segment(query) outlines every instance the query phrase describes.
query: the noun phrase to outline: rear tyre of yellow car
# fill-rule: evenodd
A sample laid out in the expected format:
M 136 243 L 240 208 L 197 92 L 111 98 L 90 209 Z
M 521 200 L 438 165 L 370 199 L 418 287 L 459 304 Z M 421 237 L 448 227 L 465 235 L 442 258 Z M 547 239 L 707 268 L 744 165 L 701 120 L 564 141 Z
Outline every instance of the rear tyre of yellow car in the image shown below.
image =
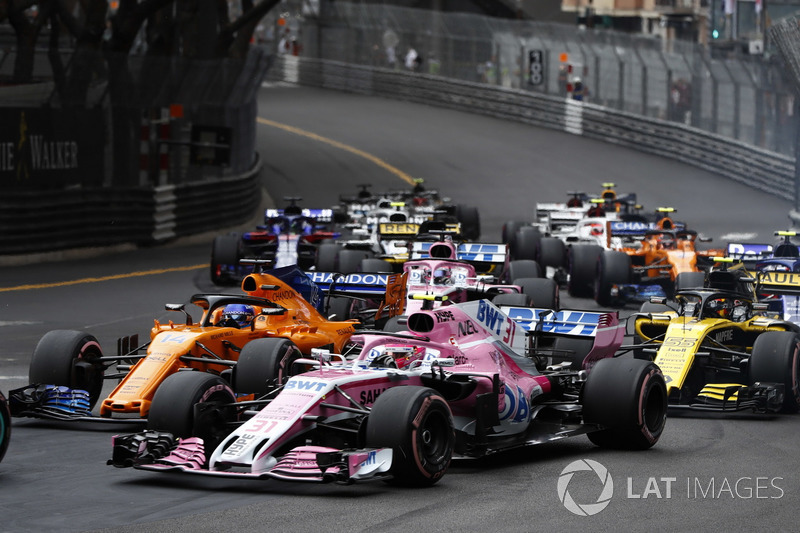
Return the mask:
M 597 424 L 603 428 L 588 434 L 590 441 L 599 446 L 608 448 L 638 450 L 648 449 L 656 443 L 662 434 L 666 421 L 668 397 L 664 378 L 657 366 L 651 362 L 628 358 L 601 359 L 592 368 L 583 389 L 582 398 L 584 423 Z
M 784 385 L 784 400 L 780 411 L 786 413 L 793 413 L 800 410 L 800 338 L 796 333 L 788 331 L 770 331 L 760 334 L 754 343 L 749 362 L 749 381 L 751 385 L 757 382 L 768 383 L 780 383 Z

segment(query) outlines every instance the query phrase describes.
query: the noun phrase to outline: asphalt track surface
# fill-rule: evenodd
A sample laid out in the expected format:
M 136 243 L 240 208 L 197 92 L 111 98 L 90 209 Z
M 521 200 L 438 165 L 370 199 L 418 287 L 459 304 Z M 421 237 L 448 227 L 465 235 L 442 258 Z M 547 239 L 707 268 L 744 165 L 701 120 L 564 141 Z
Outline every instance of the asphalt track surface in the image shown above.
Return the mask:
M 273 531 L 559 531 L 605 529 L 636 531 L 761 530 L 796 531 L 800 494 L 797 454 L 798 415 L 770 418 L 670 418 L 660 443 L 645 453 L 602 451 L 582 436 L 468 462 L 455 462 L 441 482 L 426 490 L 399 489 L 378 482 L 349 486 L 220 480 L 195 476 L 161 475 L 106 466 L 112 434 L 129 430 L 121 426 L 59 424 L 15 418 L 10 448 L 0 467 L 0 532 L 35 531 L 207 532 L 228 530 Z M 339 193 L 351 194 L 359 183 L 372 183 L 375 191 L 406 187 L 405 177 L 421 177 L 460 203 L 479 206 L 485 241 L 497 240 L 503 220 L 529 217 L 533 202 L 561 200 L 567 190 L 599 191 L 601 181 L 616 181 L 620 192 L 636 191 L 645 207 L 674 206 L 681 217 L 721 245 L 733 234 L 746 234 L 770 243 L 773 230 L 788 227 L 788 203 L 676 162 L 561 133 L 428 106 L 298 87 L 268 86 L 260 92 L 259 149 L 266 162 L 263 180 L 270 197 L 303 196 L 305 206 L 328 206 Z M 163 304 L 186 302 L 194 292 L 216 292 L 207 277 L 211 235 L 170 245 L 56 262 L 45 258 L 27 266 L 0 267 L 0 388 L 4 391 L 25 385 L 30 355 L 39 337 L 51 329 L 86 329 L 111 353 L 117 337 L 134 333 L 146 335 L 153 318 L 168 319 Z M 604 510 L 592 516 L 575 516 L 560 502 L 557 486 L 561 473 L 570 463 L 588 458 L 605 466 L 613 482 L 613 496 Z M 596 503 L 602 484 L 596 473 L 578 471 L 566 487 L 575 503 Z M 594 301 L 563 298 L 563 307 L 595 309 Z

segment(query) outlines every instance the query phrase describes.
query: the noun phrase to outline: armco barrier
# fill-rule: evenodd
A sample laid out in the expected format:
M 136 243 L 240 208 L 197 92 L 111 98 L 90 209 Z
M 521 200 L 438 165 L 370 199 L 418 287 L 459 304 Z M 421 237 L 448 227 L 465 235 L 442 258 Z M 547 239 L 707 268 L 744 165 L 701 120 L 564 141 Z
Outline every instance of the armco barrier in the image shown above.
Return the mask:
M 782 198 L 794 200 L 794 158 L 758 148 L 748 144 L 681 124 L 633 114 L 578 101 L 516 89 L 492 86 L 423 74 L 302 57 L 282 56 L 268 74 L 268 79 L 364 94 L 394 98 L 466 111 L 551 128 L 624 146 L 688 163 Z
M 0 256 L 8 256 L 64 250 L 76 248 L 109 246 L 121 244 L 151 245 L 174 238 L 237 225 L 250 219 L 261 199 L 259 174 L 262 167 L 261 159 L 257 159 L 250 171 L 241 175 L 209 180 L 181 185 L 152 188 L 131 188 L 75 189 L 31 192 L 25 191 L 8 191 L 0 195 Z

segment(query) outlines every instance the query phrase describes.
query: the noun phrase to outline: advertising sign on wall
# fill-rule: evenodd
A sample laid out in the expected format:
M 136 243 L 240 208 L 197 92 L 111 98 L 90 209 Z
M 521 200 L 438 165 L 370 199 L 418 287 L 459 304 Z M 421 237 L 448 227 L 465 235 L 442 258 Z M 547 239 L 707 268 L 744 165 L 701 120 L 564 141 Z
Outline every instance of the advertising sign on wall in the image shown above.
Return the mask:
M 0 108 L 0 187 L 7 189 L 54 189 L 77 185 L 98 187 L 103 183 L 104 138 L 104 123 L 101 109 Z

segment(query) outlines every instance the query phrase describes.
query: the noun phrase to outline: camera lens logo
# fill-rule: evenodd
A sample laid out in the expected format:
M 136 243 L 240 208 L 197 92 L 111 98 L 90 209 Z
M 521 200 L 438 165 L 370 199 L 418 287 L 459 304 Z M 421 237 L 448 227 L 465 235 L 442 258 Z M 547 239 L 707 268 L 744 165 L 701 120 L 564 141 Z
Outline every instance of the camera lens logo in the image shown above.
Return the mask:
M 574 514 L 581 516 L 591 516 L 597 514 L 607 507 L 613 495 L 613 481 L 605 466 L 595 461 L 588 459 L 581 459 L 568 464 L 561 473 L 558 480 L 557 487 L 558 496 L 565 508 Z M 578 503 L 573 499 L 568 490 L 568 486 L 575 473 L 581 471 L 593 471 L 597 476 L 602 484 L 602 488 L 596 502 L 592 503 Z

